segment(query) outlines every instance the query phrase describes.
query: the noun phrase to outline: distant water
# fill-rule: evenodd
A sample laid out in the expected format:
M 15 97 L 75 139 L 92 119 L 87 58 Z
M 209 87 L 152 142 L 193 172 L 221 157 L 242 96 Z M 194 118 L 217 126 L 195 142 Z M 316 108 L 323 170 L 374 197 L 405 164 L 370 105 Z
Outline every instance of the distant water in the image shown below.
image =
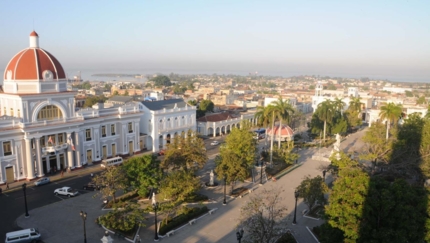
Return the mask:
M 116 74 L 151 75 L 158 73 L 161 73 L 167 75 L 171 73 L 184 74 L 206 74 L 211 75 L 215 73 L 219 75 L 225 74 L 226 75 L 230 74 L 237 75 L 247 76 L 250 72 L 238 71 L 232 71 L 212 70 L 100 70 L 94 69 L 82 70 L 72 70 L 66 70 L 67 75 L 71 80 L 74 76 L 78 76 L 79 72 L 80 71 L 81 77 L 84 81 L 122 81 L 145 82 L 146 78 L 122 77 L 113 77 L 91 76 L 95 74 Z M 318 74 L 294 72 L 269 72 L 259 71 L 257 75 L 270 76 L 277 76 L 288 77 L 304 75 L 315 75 L 335 77 L 352 78 L 356 78 L 367 77 L 374 80 L 385 80 L 401 82 L 411 82 L 428 83 L 430 82 L 430 78 L 405 75 L 406 76 L 393 76 L 373 75 L 375 76 L 367 75 L 357 76 L 357 74 L 353 75 L 354 74 L 349 75 L 344 73 L 337 73 Z

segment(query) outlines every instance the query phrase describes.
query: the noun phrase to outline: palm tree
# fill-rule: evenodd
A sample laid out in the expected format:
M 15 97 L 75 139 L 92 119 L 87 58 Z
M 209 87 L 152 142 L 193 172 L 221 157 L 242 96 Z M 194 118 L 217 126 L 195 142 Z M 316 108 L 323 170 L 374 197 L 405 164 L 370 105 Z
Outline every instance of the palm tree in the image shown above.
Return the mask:
M 277 101 L 272 102 L 274 107 L 275 107 L 275 113 L 280 122 L 278 132 L 278 149 L 280 149 L 281 145 L 281 136 L 282 124 L 283 120 L 289 121 L 291 114 L 293 114 L 295 110 L 288 100 L 283 100 L 280 96 Z
M 362 102 L 361 104 L 360 98 L 356 97 L 354 97 L 350 99 L 349 105 L 349 109 L 353 111 L 357 111 L 359 113 L 361 112 L 361 108 Z
M 335 109 L 333 105 L 333 102 L 329 100 L 325 100 L 325 101 L 319 104 L 316 111 L 315 112 L 319 119 L 324 121 L 324 132 L 323 136 L 324 142 L 326 137 L 326 133 L 327 121 L 328 121 L 332 120 L 335 112 Z
M 392 122 L 396 121 L 401 116 L 402 112 L 402 105 L 400 104 L 395 104 L 391 102 L 386 105 L 382 106 L 380 109 L 379 117 L 383 120 L 385 120 L 387 121 L 386 130 L 386 139 L 387 141 L 389 137 L 389 133 L 390 127 Z
M 257 125 L 259 126 L 266 127 L 271 123 L 271 115 L 269 111 L 268 113 L 268 108 L 263 106 L 259 106 L 258 108 L 257 106 L 257 111 L 254 116 L 254 117 L 257 121 Z
M 332 106 L 333 104 L 334 109 L 340 112 L 340 114 L 343 114 L 343 109 L 346 104 L 341 98 L 335 98 L 334 102 L 333 100 L 332 102 Z

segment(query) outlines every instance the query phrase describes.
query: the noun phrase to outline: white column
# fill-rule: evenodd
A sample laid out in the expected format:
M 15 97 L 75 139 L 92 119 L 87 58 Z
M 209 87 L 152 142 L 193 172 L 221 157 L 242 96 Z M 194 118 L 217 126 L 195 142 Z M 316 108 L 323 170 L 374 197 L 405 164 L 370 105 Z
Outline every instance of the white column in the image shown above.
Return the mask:
M 34 174 L 34 170 L 31 147 L 31 139 L 26 138 L 25 141 L 26 151 L 27 171 L 27 179 L 33 179 L 35 178 Z
M 73 151 L 70 145 L 70 144 L 68 145 L 67 156 L 67 167 L 69 167 L 70 168 L 74 166 L 73 163 Z M 68 141 L 68 143 L 70 143 L 70 140 L 69 142 L 68 138 L 73 136 L 71 136 L 71 133 L 67 133 L 66 141 Z
M 38 166 L 38 177 L 40 177 L 44 176 L 43 169 L 43 167 L 41 155 L 40 138 L 35 138 L 36 146 L 36 158 Z
M 166 141 L 167 135 L 165 134 L 163 134 L 162 143 L 162 148 L 164 149 L 166 145 Z
M 82 159 L 83 159 L 81 155 L 82 151 L 81 150 L 81 142 L 80 137 L 78 132 L 75 132 L 75 142 L 76 158 L 76 166 L 79 167 L 77 168 L 82 167 Z

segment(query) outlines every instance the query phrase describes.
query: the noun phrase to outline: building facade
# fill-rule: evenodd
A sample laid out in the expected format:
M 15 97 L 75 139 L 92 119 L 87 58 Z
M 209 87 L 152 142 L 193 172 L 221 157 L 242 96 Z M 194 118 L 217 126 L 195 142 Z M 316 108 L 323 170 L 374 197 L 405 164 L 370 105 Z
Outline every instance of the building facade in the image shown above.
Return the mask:
M 21 180 L 31 180 L 49 173 L 54 173 L 62 170 L 79 168 L 85 165 L 100 161 L 104 158 L 128 154 L 139 151 L 139 124 L 141 112 L 137 103 L 107 107 L 98 104 L 95 108 L 77 110 L 75 106 L 75 91 L 67 91 L 67 79 L 63 68 L 58 60 L 50 53 L 39 47 L 39 35 L 33 31 L 30 35 L 30 47 L 18 52 L 7 65 L 3 77 L 4 81 L 0 94 L 0 184 Z
M 140 131 L 140 139 L 143 144 L 143 148 L 157 152 L 161 149 L 165 148 L 166 144 L 171 142 L 170 140 L 177 136 L 190 130 L 192 131 L 196 131 L 196 107 L 188 104 L 181 99 L 169 99 L 171 100 L 149 101 L 144 101 L 139 103 L 139 110 L 144 113 L 141 114 Z

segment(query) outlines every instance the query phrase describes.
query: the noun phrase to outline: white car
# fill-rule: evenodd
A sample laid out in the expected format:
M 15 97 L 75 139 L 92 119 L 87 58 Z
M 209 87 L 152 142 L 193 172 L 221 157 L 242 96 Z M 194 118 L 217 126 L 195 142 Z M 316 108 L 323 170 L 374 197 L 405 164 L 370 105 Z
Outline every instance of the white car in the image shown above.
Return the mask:
M 221 144 L 217 141 L 213 141 L 212 143 L 211 141 L 211 145 L 217 145 Z

